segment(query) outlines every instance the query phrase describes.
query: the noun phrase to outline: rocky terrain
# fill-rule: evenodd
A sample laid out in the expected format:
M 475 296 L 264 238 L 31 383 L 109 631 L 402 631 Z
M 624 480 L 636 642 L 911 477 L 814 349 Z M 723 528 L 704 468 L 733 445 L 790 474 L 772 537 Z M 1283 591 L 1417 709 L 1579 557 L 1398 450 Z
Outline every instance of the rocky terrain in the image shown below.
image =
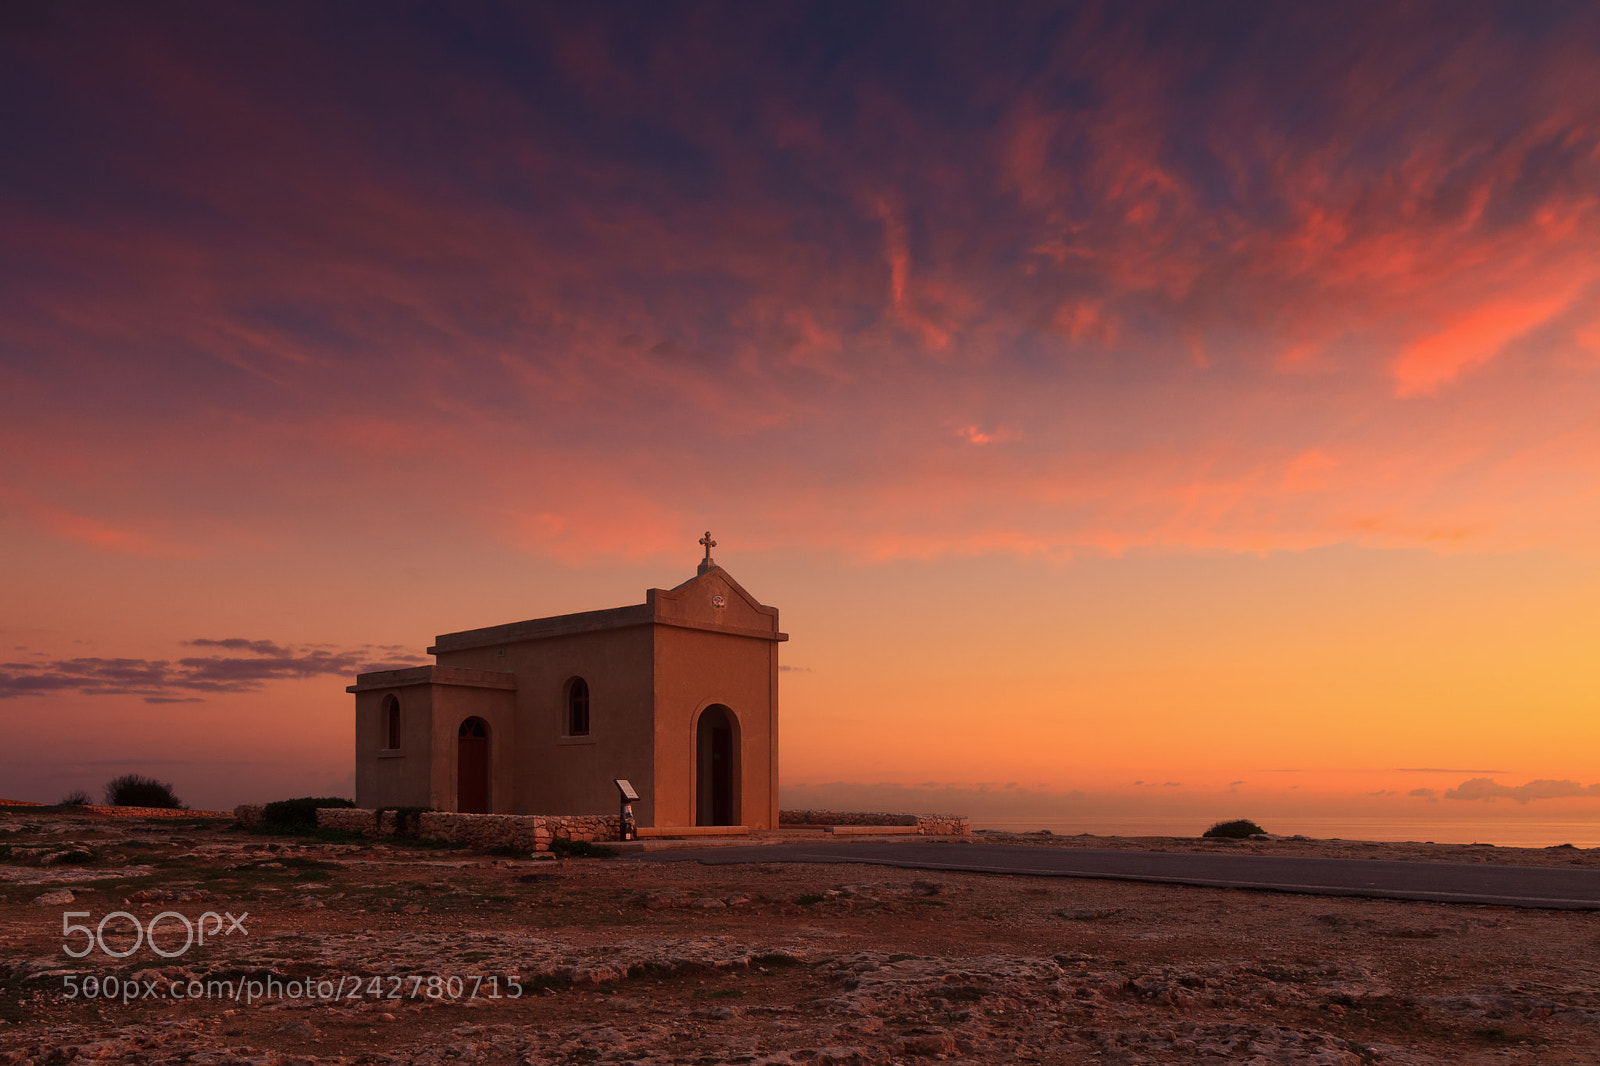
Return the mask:
M 602 858 L 536 861 L 437 848 L 250 835 L 218 820 L 147 822 L 0 810 L 0 1063 L 489 1063 L 794 1064 L 934 1062 L 1356 1064 L 1600 1063 L 1600 914 L 1285 895 L 1128 883 L 777 863 L 711 867 Z M 1597 864 L 1596 851 L 1262 841 L 1220 846 L 1314 855 L 1352 849 L 1375 857 Z M 1217 847 L 1196 842 L 1031 837 L 1010 840 L 1046 846 Z M 101 919 L 119 910 L 157 927 L 158 955 L 127 918 Z M 183 951 L 186 919 L 207 937 Z M 63 935 L 63 914 L 92 929 Z

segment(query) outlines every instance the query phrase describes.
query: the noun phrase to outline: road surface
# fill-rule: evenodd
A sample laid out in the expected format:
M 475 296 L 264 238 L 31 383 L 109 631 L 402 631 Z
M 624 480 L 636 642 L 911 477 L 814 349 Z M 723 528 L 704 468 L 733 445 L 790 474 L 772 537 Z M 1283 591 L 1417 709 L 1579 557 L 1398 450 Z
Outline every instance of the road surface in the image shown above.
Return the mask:
M 969 842 L 922 843 L 858 841 L 666 850 L 639 854 L 638 861 L 693 861 L 711 865 L 772 862 L 859 863 L 920 869 L 1106 879 L 1301 893 L 1540 908 L 1600 910 L 1600 869 L 1230 854 L 1207 854 L 1041 847 Z

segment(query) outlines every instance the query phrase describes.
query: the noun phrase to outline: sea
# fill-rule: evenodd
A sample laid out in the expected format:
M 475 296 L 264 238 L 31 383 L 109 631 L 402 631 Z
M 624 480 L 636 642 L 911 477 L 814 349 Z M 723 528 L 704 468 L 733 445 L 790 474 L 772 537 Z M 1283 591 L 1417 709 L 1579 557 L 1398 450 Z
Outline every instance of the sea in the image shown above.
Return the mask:
M 1288 816 L 1281 818 L 1266 817 L 1254 819 L 1263 828 L 1276 835 L 1302 835 L 1318 839 L 1469 844 L 1490 844 L 1506 847 L 1548 848 L 1567 844 L 1580 848 L 1600 848 L 1600 821 L 1446 820 L 1433 821 L 1371 818 L 1330 818 Z M 1020 832 L 1050 831 L 1057 834 L 1138 837 L 1148 836 L 1195 837 L 1201 829 L 1192 819 L 1090 819 L 1074 821 L 971 820 L 971 828 Z

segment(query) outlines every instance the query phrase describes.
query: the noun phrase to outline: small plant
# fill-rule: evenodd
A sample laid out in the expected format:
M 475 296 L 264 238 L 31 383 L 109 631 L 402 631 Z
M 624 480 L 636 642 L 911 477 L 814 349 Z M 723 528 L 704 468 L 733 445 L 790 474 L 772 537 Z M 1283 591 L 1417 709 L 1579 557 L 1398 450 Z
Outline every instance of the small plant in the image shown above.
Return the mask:
M 354 808 L 353 801 L 338 797 L 302 797 L 269 803 L 263 808 L 262 825 L 277 830 L 314 830 L 317 826 L 316 810 L 320 808 Z
M 60 801 L 60 806 L 88 806 L 91 802 L 91 798 L 87 792 L 81 789 L 77 789 L 64 796 Z
M 182 809 L 184 805 L 175 794 L 171 784 L 134 773 L 129 773 L 116 778 L 106 784 L 104 791 L 105 802 L 110 806 Z
M 797 903 L 803 906 L 811 906 L 823 902 L 826 897 L 820 894 L 810 893 L 799 895 Z
M 1266 831 L 1252 821 L 1243 819 L 1216 823 L 1201 835 L 1205 838 L 1244 839 L 1258 835 L 1265 835 Z

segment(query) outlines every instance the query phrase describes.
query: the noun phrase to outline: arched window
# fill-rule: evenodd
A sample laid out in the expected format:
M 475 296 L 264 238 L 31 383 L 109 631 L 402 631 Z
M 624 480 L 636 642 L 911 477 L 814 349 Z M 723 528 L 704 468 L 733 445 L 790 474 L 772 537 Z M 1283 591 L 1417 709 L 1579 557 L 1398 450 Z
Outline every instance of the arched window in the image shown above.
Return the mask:
M 572 678 L 568 685 L 567 702 L 567 736 L 587 736 L 590 732 L 590 698 L 589 687 L 583 677 Z
M 384 699 L 384 727 L 385 747 L 390 750 L 398 750 L 401 745 L 401 729 L 400 710 L 397 697 L 391 694 Z

